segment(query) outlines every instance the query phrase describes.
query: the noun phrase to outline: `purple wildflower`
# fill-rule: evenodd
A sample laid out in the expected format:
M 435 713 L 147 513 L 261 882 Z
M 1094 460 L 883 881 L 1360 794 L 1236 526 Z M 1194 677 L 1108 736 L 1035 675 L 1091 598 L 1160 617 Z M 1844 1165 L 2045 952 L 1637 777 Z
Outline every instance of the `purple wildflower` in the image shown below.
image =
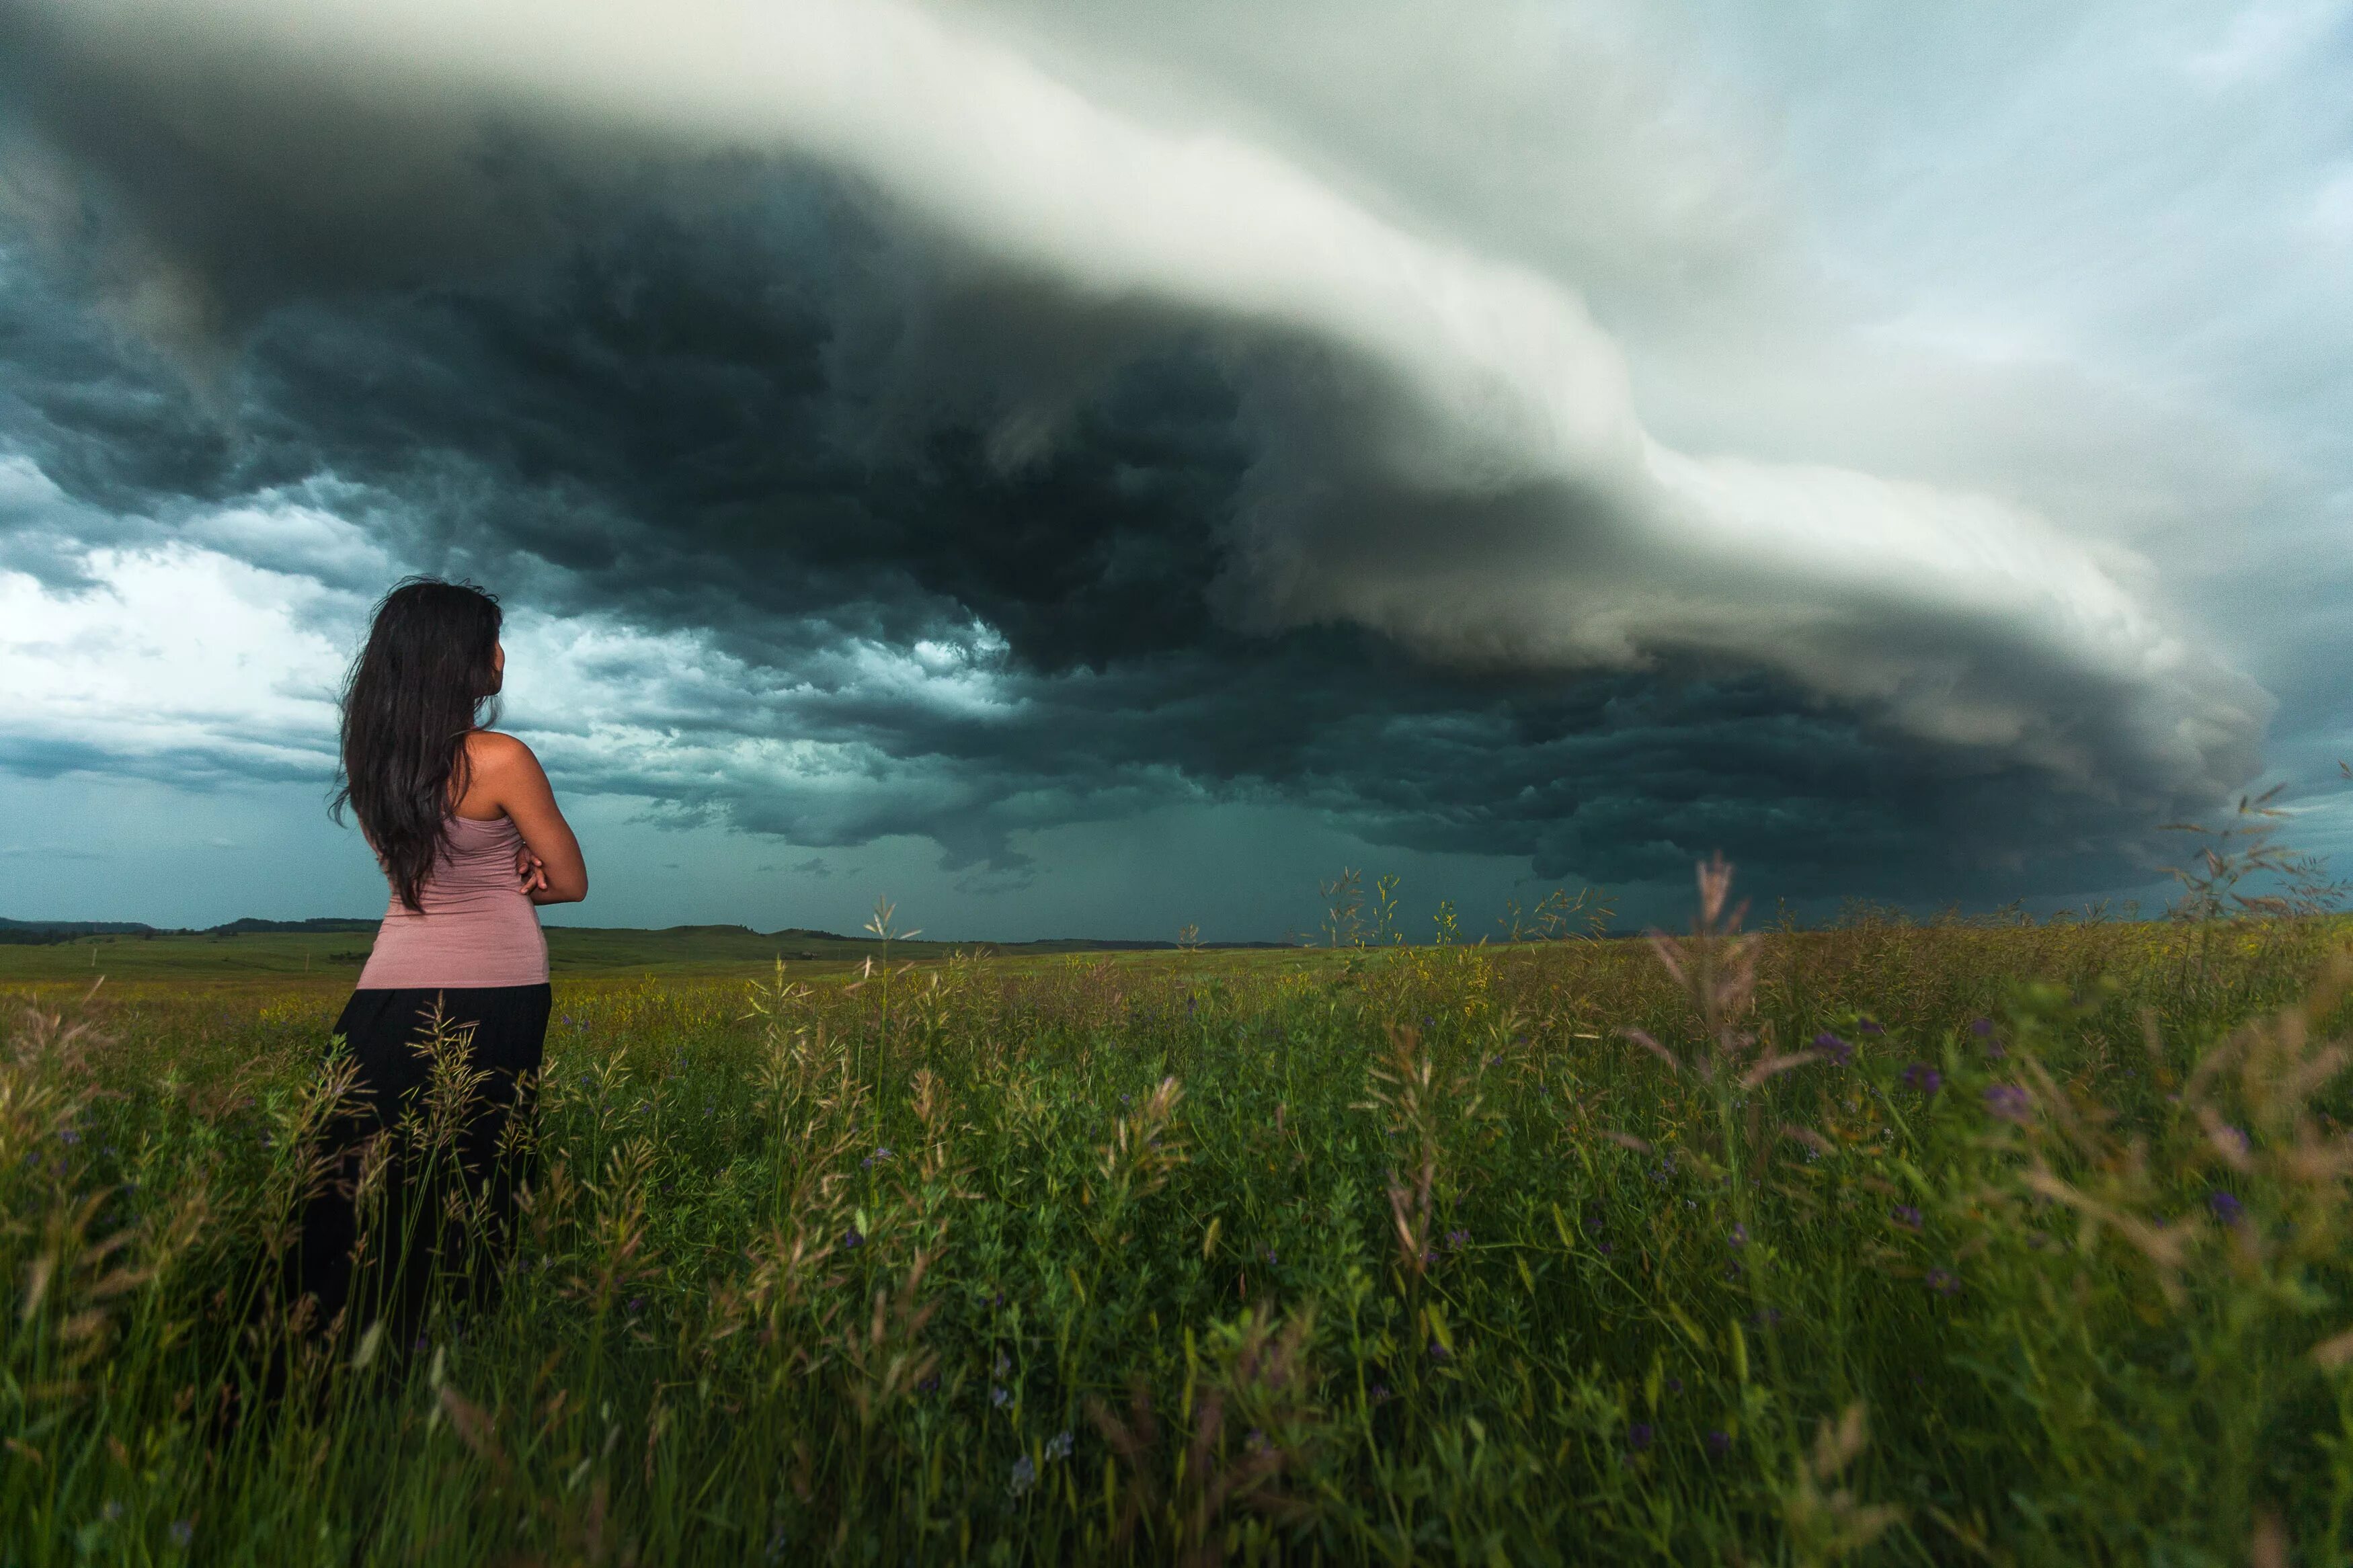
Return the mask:
M 1729 1236 L 1729 1244 L 1736 1248 L 1744 1247 L 1750 1237 L 1745 1224 L 1735 1223 Z
M 1853 1059 L 1854 1048 L 1851 1043 L 1829 1031 L 1821 1031 L 1814 1038 L 1813 1047 L 1826 1059 L 1838 1066 L 1846 1066 Z
M 1470 1234 L 1466 1229 L 1456 1229 L 1449 1232 L 1445 1239 L 1446 1249 L 1451 1252 L 1459 1252 L 1469 1243 Z
M 1883 1026 L 1874 1020 L 1867 1016 L 1858 1018 L 1857 1026 L 1858 1032 L 1867 1035 L 1877 1036 L 1884 1033 Z
M 1685 1385 L 1681 1378 L 1676 1376 L 1670 1376 L 1665 1381 L 1665 1389 L 1671 1394 L 1679 1394 L 1683 1393 Z
M 2015 1085 L 2002 1084 L 1989 1087 L 1983 1092 L 1983 1100 L 1989 1113 L 1999 1119 L 2023 1124 L 2029 1120 L 2031 1107 L 2031 1098 L 2023 1088 Z
M 1372 1404 L 1378 1405 L 1386 1402 L 1394 1395 L 1384 1383 L 1375 1382 L 1366 1392 Z
M 1071 1429 L 1066 1428 L 1047 1441 L 1043 1450 L 1045 1458 L 1050 1462 L 1067 1458 L 1072 1450 L 1074 1436 Z
M 58 1135 L 61 1142 L 69 1145 L 77 1144 L 80 1140 L 81 1135 L 77 1130 L 70 1128 L 60 1129 Z
M 1970 1031 L 1980 1038 L 1989 1037 L 1993 1032 L 1993 1024 L 1989 1017 L 1980 1016 L 1972 1020 L 1969 1026 Z
M 1923 1217 L 1921 1210 L 1916 1206 L 1906 1205 L 1896 1205 L 1890 1210 L 1890 1217 L 1897 1225 L 1906 1229 L 1917 1232 L 1923 1228 Z
M 1731 1452 L 1732 1439 L 1728 1434 L 1720 1430 L 1710 1430 L 1704 1434 L 1704 1444 L 1710 1457 L 1715 1458 L 1725 1458 Z
M 1914 1063 L 1907 1067 L 1900 1076 L 1900 1080 L 1905 1088 L 1915 1090 L 1925 1098 L 1935 1095 L 1941 1088 L 1943 1080 L 1939 1070 L 1924 1063 Z
M 992 1406 L 1000 1409 L 1007 1407 L 1011 1402 L 1011 1395 L 1008 1390 L 1001 1386 L 992 1385 L 989 1391 L 989 1396 Z
M 1636 1452 L 1646 1450 L 1652 1445 L 1655 1437 L 1655 1430 L 1650 1423 L 1635 1423 L 1629 1427 L 1627 1436 L 1630 1447 Z
M 2236 1196 L 2225 1191 L 2216 1190 L 2209 1194 L 2208 1203 L 2217 1220 L 2227 1226 L 2237 1226 L 2243 1217 L 2243 1205 Z
M 1957 1293 L 1961 1284 L 1957 1276 L 1949 1270 L 1939 1268 L 1929 1270 L 1925 1282 L 1931 1290 L 1940 1295 L 1949 1297 Z
M 1428 1353 L 1430 1360 L 1440 1364 L 1444 1364 L 1452 1359 L 1452 1352 L 1441 1342 L 1432 1342 L 1429 1348 Z
M 845 1232 L 842 1244 L 845 1250 L 855 1250 L 863 1245 L 867 1238 L 854 1227 Z
M 646 1298 L 641 1295 L 631 1297 L 627 1305 L 627 1310 L 633 1314 L 637 1313 L 642 1310 L 646 1303 Z
M 1008 1492 L 1018 1499 L 1036 1483 L 1037 1472 L 1035 1463 L 1025 1454 L 1013 1463 L 1008 1482 Z

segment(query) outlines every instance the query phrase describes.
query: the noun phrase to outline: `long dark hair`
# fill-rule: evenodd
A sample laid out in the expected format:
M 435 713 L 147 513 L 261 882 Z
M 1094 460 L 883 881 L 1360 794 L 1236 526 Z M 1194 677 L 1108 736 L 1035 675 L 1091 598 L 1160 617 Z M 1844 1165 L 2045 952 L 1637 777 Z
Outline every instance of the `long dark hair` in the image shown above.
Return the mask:
M 396 584 L 377 605 L 367 641 L 350 669 L 343 694 L 341 769 L 330 808 L 338 822 L 348 804 L 403 904 L 421 913 L 421 889 L 447 837 L 447 818 L 467 786 L 466 736 L 485 721 L 500 684 L 495 655 L 503 617 L 495 596 L 471 584 L 413 576 Z

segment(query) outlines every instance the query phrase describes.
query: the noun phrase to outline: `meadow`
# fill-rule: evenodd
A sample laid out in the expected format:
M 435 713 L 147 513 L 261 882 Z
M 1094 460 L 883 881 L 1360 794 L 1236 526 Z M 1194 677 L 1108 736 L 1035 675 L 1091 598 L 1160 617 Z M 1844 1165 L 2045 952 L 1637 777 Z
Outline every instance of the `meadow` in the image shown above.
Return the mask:
M 2348 1231 L 2346 929 L 2327 920 L 1852 921 L 1738 938 L 1719 904 L 1683 938 L 1009 957 L 873 947 L 818 960 L 560 970 L 521 1244 L 503 1296 L 485 1309 L 448 1297 L 410 1344 L 355 1322 L 300 1338 L 266 1304 L 316 1127 L 336 1092 L 327 1031 L 352 973 L 150 967 L 86 991 L 107 950 L 16 959 L 0 1078 L 0 1562 L 311 1563 L 1110 1562 L 2342 1563 L 2353 1550 L 2353 1234 Z M 464 1090 L 463 1041 L 440 1040 L 436 1089 L 406 1133 L 429 1160 Z

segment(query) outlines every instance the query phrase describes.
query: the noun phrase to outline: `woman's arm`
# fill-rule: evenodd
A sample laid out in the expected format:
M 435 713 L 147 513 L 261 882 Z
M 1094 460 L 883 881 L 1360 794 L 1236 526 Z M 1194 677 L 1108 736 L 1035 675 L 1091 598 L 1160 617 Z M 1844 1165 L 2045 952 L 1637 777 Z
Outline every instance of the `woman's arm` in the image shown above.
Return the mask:
M 483 807 L 494 807 L 513 821 L 536 868 L 525 875 L 525 890 L 535 904 L 575 902 L 586 899 L 588 884 L 585 860 L 576 839 L 557 805 L 544 772 L 527 745 L 509 735 L 483 731 L 469 748 L 474 773 L 464 803 L 470 816 L 484 816 Z

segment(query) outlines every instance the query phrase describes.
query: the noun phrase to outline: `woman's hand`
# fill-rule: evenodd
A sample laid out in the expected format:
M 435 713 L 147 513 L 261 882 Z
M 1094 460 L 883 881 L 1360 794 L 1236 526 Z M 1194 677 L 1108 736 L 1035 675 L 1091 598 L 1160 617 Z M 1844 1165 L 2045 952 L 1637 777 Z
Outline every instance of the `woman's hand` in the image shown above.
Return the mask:
M 518 847 L 516 858 L 516 871 L 524 893 L 529 895 L 545 890 L 548 885 L 544 865 L 540 857 L 526 847 Z

